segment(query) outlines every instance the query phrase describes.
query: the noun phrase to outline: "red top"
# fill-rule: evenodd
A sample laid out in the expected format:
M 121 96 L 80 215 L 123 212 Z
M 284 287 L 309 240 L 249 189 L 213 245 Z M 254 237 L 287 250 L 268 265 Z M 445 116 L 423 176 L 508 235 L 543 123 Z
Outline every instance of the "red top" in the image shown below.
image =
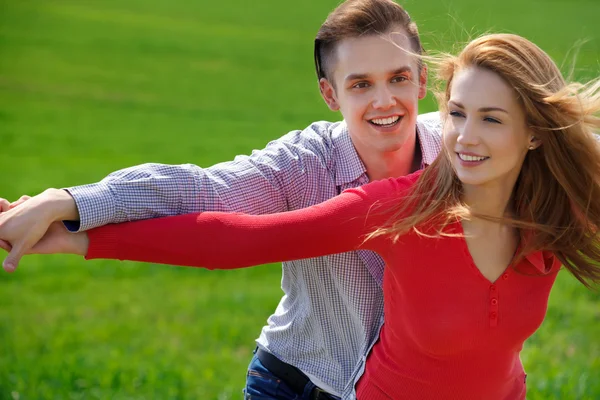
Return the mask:
M 365 235 L 387 222 L 391 214 L 388 207 L 379 206 L 403 200 L 420 173 L 411 176 L 374 182 L 359 188 L 347 190 L 339 196 L 309 208 L 284 213 L 258 216 L 215 212 L 208 212 L 106 226 L 89 231 L 90 244 L 86 259 L 109 258 L 226 269 L 319 256 L 359 249 L 374 250 L 386 261 L 384 280 L 385 320 L 380 337 L 368 357 L 365 372 L 357 387 L 358 399 L 475 399 L 502 400 L 525 399 L 525 375 L 519 356 L 524 341 L 535 332 L 544 319 L 550 291 L 561 264 L 552 254 L 539 252 L 526 257 L 515 272 L 511 267 L 495 282 L 488 281 L 475 266 L 463 237 L 429 238 L 408 232 L 394 245 L 389 238 L 381 237 L 365 241 Z M 447 227 L 451 232 L 462 233 L 461 223 L 457 222 Z

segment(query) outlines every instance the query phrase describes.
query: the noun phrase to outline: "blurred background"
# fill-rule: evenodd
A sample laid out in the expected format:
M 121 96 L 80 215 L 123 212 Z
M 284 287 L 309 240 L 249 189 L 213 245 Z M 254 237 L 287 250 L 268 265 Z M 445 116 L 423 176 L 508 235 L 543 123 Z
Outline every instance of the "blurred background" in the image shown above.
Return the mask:
M 115 170 L 143 162 L 190 163 L 206 166 L 248 153 L 291 130 L 304 128 L 316 119 L 337 120 L 320 99 L 312 61 L 312 40 L 324 18 L 339 2 L 330 0 L 189 1 L 145 0 L 0 0 L 0 196 L 13 200 L 24 194 L 36 194 L 48 187 L 63 187 L 96 181 Z M 279 265 L 235 271 L 213 271 L 110 261 L 85 262 L 76 256 L 26 257 L 15 274 L 0 273 L 0 399 L 239 399 L 256 337 L 281 298 Z M 581 80 L 599 76 L 600 32 L 600 0 L 507 0 L 500 2 L 464 0 L 428 1 L 407 0 L 402 3 L 419 25 L 426 49 L 455 50 L 468 39 L 484 32 L 510 32 L 524 35 L 545 49 L 566 72 Z M 600 399 L 600 299 L 562 271 L 553 292 L 545 324 L 527 344 L 522 356 L 528 375 L 528 399 Z M 436 109 L 431 94 L 421 104 L 421 113 Z

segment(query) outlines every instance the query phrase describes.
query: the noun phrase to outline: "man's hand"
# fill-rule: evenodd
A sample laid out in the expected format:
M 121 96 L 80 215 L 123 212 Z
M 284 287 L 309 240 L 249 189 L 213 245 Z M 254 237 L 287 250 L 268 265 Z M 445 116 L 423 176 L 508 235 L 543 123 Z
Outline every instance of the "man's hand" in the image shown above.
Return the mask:
M 77 220 L 79 217 L 74 199 L 65 190 L 49 189 L 38 195 L 33 197 L 24 196 L 12 204 L 0 198 L 0 206 L 3 211 L 0 215 L 0 238 L 3 242 L 0 247 L 10 251 L 3 263 L 4 269 L 8 272 L 13 272 L 17 267 L 23 255 L 31 253 L 34 247 L 46 233 L 53 223 L 62 220 Z M 54 233 L 51 238 L 60 238 L 53 241 L 46 242 L 45 253 L 64 252 L 59 245 L 53 250 L 53 244 L 61 245 L 61 239 L 66 237 L 55 235 L 59 233 L 68 235 L 64 227 L 56 225 L 50 233 Z M 57 230 L 62 228 L 62 232 Z
M 16 201 L 12 203 L 9 203 L 8 200 L 0 198 L 0 212 L 5 212 L 21 204 L 25 201 L 29 200 L 32 197 L 25 195 L 24 195 Z
M 25 254 L 73 254 L 86 256 L 89 244 L 89 240 L 86 232 L 69 233 L 62 222 L 53 222 L 44 235 L 33 247 L 27 250 Z M 0 248 L 10 252 L 13 248 L 8 242 L 0 239 Z

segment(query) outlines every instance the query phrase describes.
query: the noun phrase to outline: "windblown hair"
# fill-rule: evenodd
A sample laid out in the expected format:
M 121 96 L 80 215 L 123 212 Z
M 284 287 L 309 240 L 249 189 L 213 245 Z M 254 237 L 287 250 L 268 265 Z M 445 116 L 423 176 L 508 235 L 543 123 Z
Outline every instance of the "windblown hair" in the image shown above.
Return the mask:
M 367 35 L 382 35 L 400 29 L 407 34 L 412 47 L 411 51 L 418 55 L 422 54 L 423 50 L 417 27 L 403 7 L 391 0 L 346 0 L 330 13 L 316 35 L 315 44 L 315 64 L 318 78 L 325 78 L 332 82 L 332 70 L 335 59 L 335 51 L 340 41 L 349 38 L 355 38 Z
M 462 186 L 452 166 L 448 151 L 443 151 L 423 173 L 415 185 L 409 201 L 396 207 L 397 211 L 387 225 L 375 231 L 371 236 L 390 235 L 395 241 L 401 235 L 412 230 L 424 235 L 423 226 L 434 226 L 434 235 L 449 236 L 444 229 L 458 219 L 479 218 L 509 224 L 518 228 L 521 242 L 521 249 L 515 260 L 537 250 L 552 252 L 573 275 L 587 287 L 600 283 L 600 244 L 598 233 L 600 222 L 600 145 L 595 136 L 600 127 L 600 78 L 586 83 L 566 83 L 559 69 L 549 56 L 536 45 L 520 36 L 508 34 L 493 34 L 483 36 L 471 42 L 456 56 L 445 56 L 439 63 L 438 78 L 445 82 L 445 89 L 438 94 L 443 121 L 447 118 L 447 106 L 454 77 L 457 72 L 466 68 L 479 67 L 496 73 L 514 89 L 525 112 L 527 126 L 542 145 L 527 154 L 511 197 L 513 214 L 501 219 L 475 213 L 461 199 Z

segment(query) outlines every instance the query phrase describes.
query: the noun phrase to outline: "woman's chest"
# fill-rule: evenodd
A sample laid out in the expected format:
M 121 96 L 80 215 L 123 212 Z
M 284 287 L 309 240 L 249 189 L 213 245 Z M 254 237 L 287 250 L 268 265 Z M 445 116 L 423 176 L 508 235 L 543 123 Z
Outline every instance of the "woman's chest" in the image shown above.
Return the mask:
M 461 246 L 460 238 L 427 239 L 415 235 L 409 236 L 385 257 L 387 266 L 384 281 L 385 312 L 387 329 L 408 337 L 431 354 L 445 355 L 466 350 L 492 346 L 519 349 L 522 343 L 537 330 L 545 316 L 550 291 L 556 277 L 557 270 L 545 275 L 525 275 L 510 267 L 493 282 L 487 279 L 477 268 Z

